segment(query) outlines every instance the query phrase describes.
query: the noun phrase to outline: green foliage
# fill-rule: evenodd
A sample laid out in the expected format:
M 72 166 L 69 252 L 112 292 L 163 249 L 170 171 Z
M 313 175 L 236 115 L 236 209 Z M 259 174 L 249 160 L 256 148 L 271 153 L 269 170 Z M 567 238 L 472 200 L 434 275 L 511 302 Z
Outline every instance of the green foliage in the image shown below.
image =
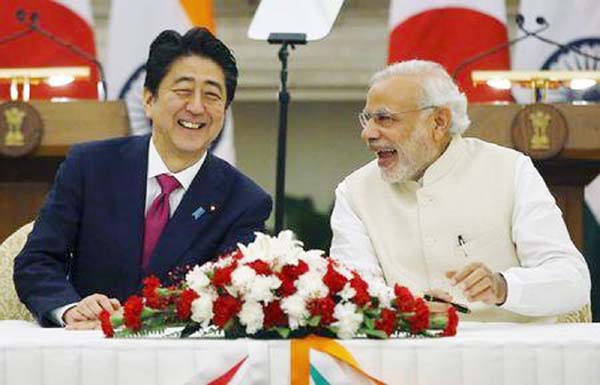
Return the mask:
M 285 201 L 285 224 L 284 228 L 288 228 L 294 232 L 299 240 L 302 240 L 305 249 L 319 249 L 328 253 L 330 246 L 332 235 L 329 223 L 330 213 L 324 213 L 317 211 L 311 198 L 305 197 L 304 198 L 296 197 L 286 196 Z

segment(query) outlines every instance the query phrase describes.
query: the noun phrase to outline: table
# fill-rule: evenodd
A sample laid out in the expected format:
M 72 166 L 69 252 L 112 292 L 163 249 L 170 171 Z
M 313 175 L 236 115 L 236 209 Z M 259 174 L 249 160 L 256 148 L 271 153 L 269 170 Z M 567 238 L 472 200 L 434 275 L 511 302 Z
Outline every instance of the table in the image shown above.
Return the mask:
M 141 384 L 148 385 L 206 383 L 224 373 L 247 355 L 243 384 L 277 385 L 289 384 L 290 362 L 289 341 L 224 340 L 206 339 L 170 340 L 148 339 L 104 339 L 98 331 L 75 332 L 58 329 L 43 329 L 34 324 L 21 321 L 1 321 L 0 326 L 0 385 L 48 385 L 57 384 L 110 385 Z M 434 339 L 359 340 L 341 341 L 365 371 L 389 384 L 407 385 L 534 384 L 561 384 L 584 385 L 600 384 L 600 324 L 533 325 L 500 323 L 465 323 L 460 324 L 458 336 L 452 338 Z M 349 374 L 351 369 L 330 359 L 328 364 L 321 353 L 311 354 L 311 360 L 323 365 L 338 366 L 330 371 Z M 354 379 L 351 383 L 369 383 Z

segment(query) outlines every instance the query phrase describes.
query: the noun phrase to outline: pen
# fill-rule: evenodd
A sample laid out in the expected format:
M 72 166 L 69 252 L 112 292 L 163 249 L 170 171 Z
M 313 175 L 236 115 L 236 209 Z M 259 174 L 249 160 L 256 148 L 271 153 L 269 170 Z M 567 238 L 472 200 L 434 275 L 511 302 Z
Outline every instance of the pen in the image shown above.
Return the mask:
M 432 296 L 428 294 L 425 294 L 423 298 L 427 301 L 432 302 L 436 302 L 445 303 L 450 305 L 454 307 L 458 312 L 462 313 L 467 314 L 471 313 L 471 310 L 467 307 L 466 306 L 451 302 Z
M 462 251 L 463 255 L 465 258 L 469 256 L 468 255 L 466 252 L 465 245 L 466 243 L 462 235 L 458 235 L 458 244 Z

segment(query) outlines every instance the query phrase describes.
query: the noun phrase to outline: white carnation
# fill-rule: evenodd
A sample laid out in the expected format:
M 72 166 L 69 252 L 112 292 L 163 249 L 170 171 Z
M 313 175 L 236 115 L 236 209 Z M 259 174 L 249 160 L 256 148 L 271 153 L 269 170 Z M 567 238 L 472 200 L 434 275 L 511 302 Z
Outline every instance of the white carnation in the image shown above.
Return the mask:
M 257 275 L 254 280 L 250 289 L 245 296 L 245 300 L 250 301 L 268 303 L 274 300 L 274 296 L 273 291 L 281 286 L 281 280 L 274 276 L 269 276 Z
M 202 295 L 193 301 L 191 305 L 191 319 L 196 322 L 201 323 L 203 327 L 207 327 L 209 323 L 213 316 L 213 299 L 208 295 Z
M 262 307 L 259 303 L 251 301 L 246 301 L 243 305 L 238 316 L 241 324 L 246 326 L 246 333 L 251 334 L 255 333 L 263 328 L 264 315 Z
M 335 260 L 334 266 L 335 270 L 340 274 L 344 276 L 346 279 L 350 280 L 354 277 L 350 269 L 345 266 L 342 262 L 335 258 L 331 257 L 328 258 Z
M 306 306 L 306 300 L 300 294 L 295 294 L 285 298 L 281 302 L 281 308 L 288 316 L 290 329 L 294 330 L 302 326 L 306 325 L 306 322 L 310 314 Z
M 220 258 L 215 262 L 214 262 L 212 267 L 216 269 L 220 269 L 228 266 L 232 264 L 234 260 L 233 261 L 233 257 L 229 256 L 221 258 Z
M 344 339 L 348 339 L 354 337 L 363 320 L 363 315 L 356 312 L 357 308 L 354 303 L 338 303 L 334 309 L 334 316 L 338 321 L 332 323 L 332 326 L 337 327 L 337 337 Z
M 393 289 L 394 288 L 388 287 L 382 278 L 373 276 L 369 278 L 364 278 L 368 285 L 368 292 L 370 296 L 378 298 L 380 308 L 390 308 L 395 297 Z
M 298 293 L 304 297 L 310 299 L 316 299 L 325 297 L 329 294 L 329 290 L 327 286 L 323 283 L 323 274 L 315 271 L 310 270 L 300 276 L 297 280 L 295 284 L 298 290 Z
M 203 270 L 199 266 L 195 266 L 192 270 L 187 273 L 185 279 L 187 283 L 188 287 L 189 287 L 198 293 L 202 292 L 210 283 L 210 281 Z
M 355 289 L 351 287 L 350 282 L 347 282 L 344 286 L 342 290 L 338 293 L 341 298 L 345 301 L 349 301 L 351 299 L 356 295 L 356 291 Z
M 308 250 L 310 251 L 303 252 L 301 257 L 308 265 L 310 270 L 325 273 L 327 269 L 327 260 L 323 256 L 323 251 L 319 250 Z
M 237 267 L 231 274 L 231 281 L 232 285 L 236 288 L 238 293 L 244 294 L 250 291 L 252 287 L 254 280 L 256 276 L 256 272 L 251 268 L 245 265 Z

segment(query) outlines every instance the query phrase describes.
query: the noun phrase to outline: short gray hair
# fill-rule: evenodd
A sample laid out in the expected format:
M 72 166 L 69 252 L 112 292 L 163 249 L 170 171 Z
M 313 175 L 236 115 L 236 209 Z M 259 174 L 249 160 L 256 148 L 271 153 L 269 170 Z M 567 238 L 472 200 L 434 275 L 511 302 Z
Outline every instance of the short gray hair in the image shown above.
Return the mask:
M 422 107 L 429 106 L 447 106 L 451 111 L 452 124 L 448 132 L 461 134 L 469 127 L 470 123 L 467 113 L 467 99 L 464 93 L 460 92 L 457 86 L 443 67 L 439 64 L 431 61 L 419 60 L 410 60 L 392 64 L 380 71 L 374 74 L 369 84 L 371 86 L 379 81 L 397 76 L 413 76 L 418 78 L 418 84 L 421 89 L 421 99 L 418 105 Z

